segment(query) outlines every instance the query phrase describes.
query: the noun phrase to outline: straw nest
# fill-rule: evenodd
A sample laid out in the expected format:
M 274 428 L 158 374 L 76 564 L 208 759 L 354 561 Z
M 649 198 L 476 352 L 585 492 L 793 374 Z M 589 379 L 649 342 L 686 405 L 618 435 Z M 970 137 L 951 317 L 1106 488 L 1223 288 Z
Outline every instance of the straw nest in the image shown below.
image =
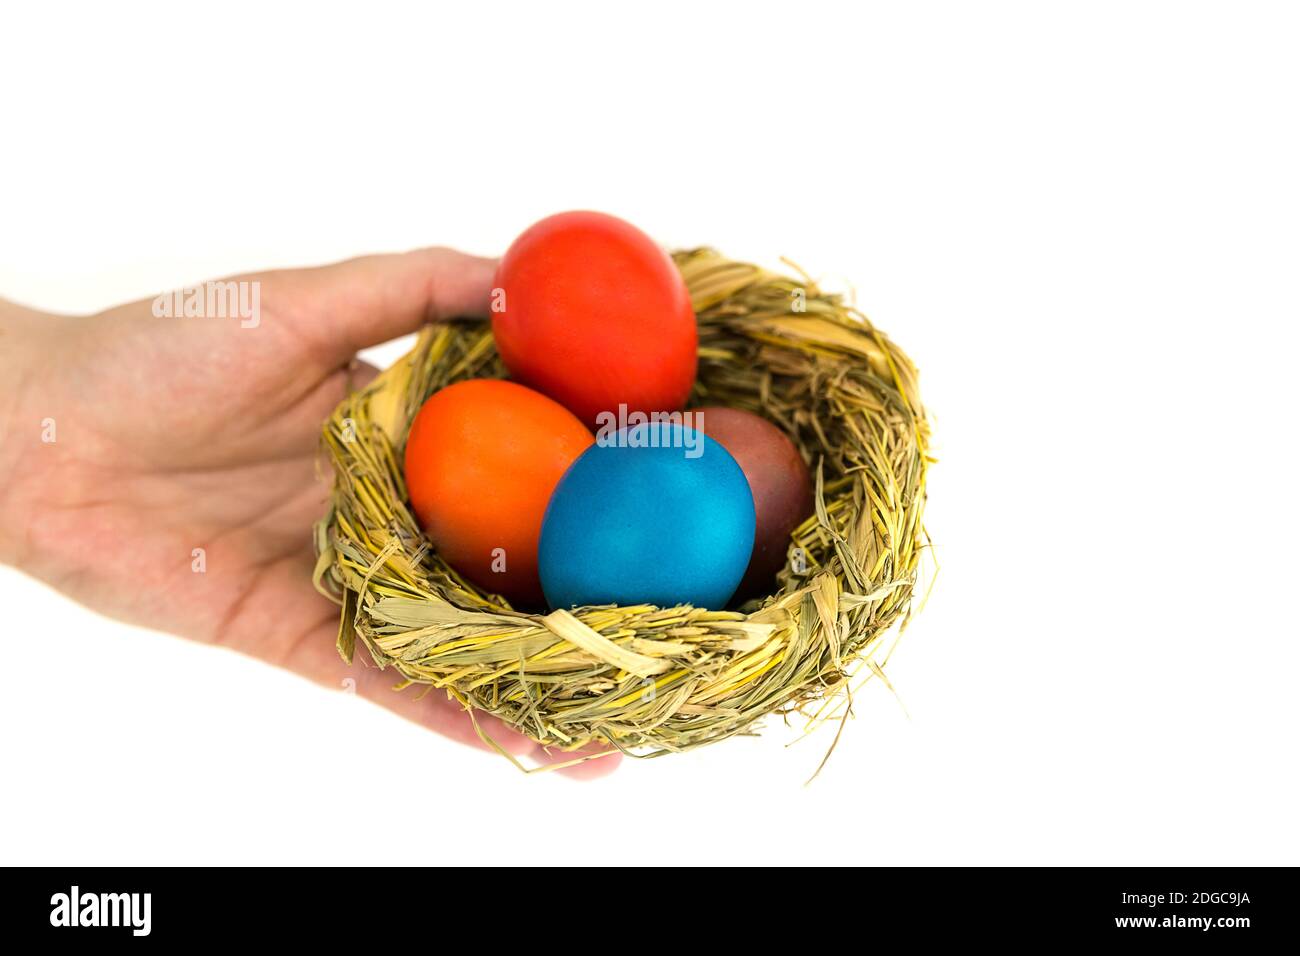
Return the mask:
M 489 712 L 541 743 L 566 750 L 601 742 L 641 757 L 687 750 L 747 731 L 765 714 L 802 715 L 810 725 L 849 713 L 855 679 L 884 678 L 880 668 L 912 612 L 920 559 L 928 543 L 922 526 L 929 432 L 911 361 L 861 314 L 805 277 L 790 278 L 698 248 L 673 255 L 691 293 L 699 327 L 699 374 L 691 405 L 723 404 L 761 413 L 793 436 L 814 472 L 816 512 L 793 533 L 789 558 L 771 596 L 736 609 L 607 605 L 546 614 L 522 613 L 464 580 L 432 550 L 410 510 L 400 462 L 410 422 L 426 397 L 461 378 L 504 376 L 487 321 L 462 320 L 426 327 L 410 354 L 341 404 L 324 427 L 324 441 L 336 475 L 331 507 L 315 528 L 317 587 L 342 605 L 337 650 L 350 663 L 358 640 L 377 667 L 394 669 L 397 691 L 415 685 L 444 690 L 471 711 Z

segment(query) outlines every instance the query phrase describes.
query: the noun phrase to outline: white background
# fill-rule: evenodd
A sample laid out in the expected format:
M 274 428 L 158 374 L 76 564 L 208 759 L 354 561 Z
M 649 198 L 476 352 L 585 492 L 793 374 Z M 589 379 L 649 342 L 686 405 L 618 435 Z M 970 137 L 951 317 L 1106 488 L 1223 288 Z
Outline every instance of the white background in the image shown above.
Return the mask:
M 14 572 L 0 568 L 5 654 L 0 695 L 0 861 L 15 863 L 421 862 L 1300 864 L 1297 824 L 1296 395 L 1294 380 L 1300 239 L 1297 20 L 1284 4 L 814 4 L 455 4 L 427 10 L 223 3 L 210 8 L 6 5 L 0 40 L 0 295 L 48 310 L 89 311 L 215 275 L 438 243 L 492 255 L 535 218 L 575 206 L 616 212 L 671 246 L 706 243 L 764 263 L 786 254 L 833 288 L 854 288 L 859 305 L 915 357 L 937 432 L 928 521 L 941 567 L 929 605 L 906 634 L 888 669 L 903 705 L 878 683 L 868 687 L 826 772 L 804 787 L 834 731 L 794 744 L 785 729 L 623 769 L 596 784 L 519 774 L 501 760 L 450 744 L 369 705 L 231 654 L 102 620 Z

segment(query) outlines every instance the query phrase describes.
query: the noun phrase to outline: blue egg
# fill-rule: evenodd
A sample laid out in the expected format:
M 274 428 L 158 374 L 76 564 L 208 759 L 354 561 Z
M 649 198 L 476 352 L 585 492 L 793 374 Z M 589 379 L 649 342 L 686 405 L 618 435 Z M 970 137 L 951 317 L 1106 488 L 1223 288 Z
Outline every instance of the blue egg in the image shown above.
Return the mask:
M 633 426 L 599 440 L 573 463 L 557 485 L 544 516 L 539 543 L 539 569 L 543 591 L 551 607 L 562 608 L 593 604 L 652 604 L 664 607 L 685 604 L 718 610 L 726 606 L 748 566 L 755 533 L 755 511 L 749 483 L 733 457 L 713 439 L 679 424 L 652 423 Z

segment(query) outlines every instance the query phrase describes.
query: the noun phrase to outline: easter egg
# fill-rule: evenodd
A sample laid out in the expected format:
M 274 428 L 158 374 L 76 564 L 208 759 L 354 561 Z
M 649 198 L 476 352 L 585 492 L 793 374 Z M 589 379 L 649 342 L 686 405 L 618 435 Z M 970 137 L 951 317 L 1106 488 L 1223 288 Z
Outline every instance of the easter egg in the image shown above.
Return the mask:
M 677 424 L 642 424 L 622 430 L 588 448 L 560 480 L 545 515 L 538 554 L 542 586 L 550 606 L 561 608 L 593 604 L 651 604 L 666 607 L 684 604 L 721 610 L 726 605 L 746 569 L 753 546 L 754 508 L 748 483 L 734 458 L 713 439 Z
M 558 403 L 517 383 L 495 380 L 468 380 L 442 388 L 425 402 L 412 423 L 406 447 L 404 469 L 410 502 L 420 523 L 438 553 L 461 574 L 484 590 L 502 595 L 519 605 L 540 605 L 542 596 L 537 564 L 538 539 L 546 506 L 561 476 L 595 439 L 581 422 Z
M 697 359 L 697 327 L 688 289 L 669 256 L 639 229 L 616 217 L 594 212 L 567 212 L 543 219 L 516 238 L 497 267 L 491 322 L 498 351 L 514 379 L 559 401 L 592 428 L 601 412 L 618 417 L 621 404 L 630 412 L 676 411 L 684 405 L 695 378 Z
M 793 441 L 776 425 L 753 413 L 725 407 L 707 407 L 695 411 L 698 428 L 725 447 L 745 473 L 753 497 L 756 515 L 756 528 L 753 552 L 745 575 L 735 595 L 740 599 L 772 593 L 775 588 L 775 575 L 786 560 L 791 532 L 813 512 L 812 484 L 808 468 Z

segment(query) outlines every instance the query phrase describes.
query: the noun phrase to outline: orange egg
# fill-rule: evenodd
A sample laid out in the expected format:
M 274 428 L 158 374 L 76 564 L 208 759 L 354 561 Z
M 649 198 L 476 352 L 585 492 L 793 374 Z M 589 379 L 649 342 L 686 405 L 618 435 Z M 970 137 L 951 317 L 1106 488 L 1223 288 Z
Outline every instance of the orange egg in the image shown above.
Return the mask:
M 488 592 L 500 593 L 518 605 L 541 605 L 543 598 L 538 573 L 538 542 L 543 515 L 556 484 L 574 460 L 594 442 L 593 436 L 573 414 L 556 402 L 524 386 L 500 380 L 470 380 L 448 386 L 427 399 L 411 426 L 405 453 L 405 472 L 410 501 L 420 522 L 439 554 L 464 576 Z

